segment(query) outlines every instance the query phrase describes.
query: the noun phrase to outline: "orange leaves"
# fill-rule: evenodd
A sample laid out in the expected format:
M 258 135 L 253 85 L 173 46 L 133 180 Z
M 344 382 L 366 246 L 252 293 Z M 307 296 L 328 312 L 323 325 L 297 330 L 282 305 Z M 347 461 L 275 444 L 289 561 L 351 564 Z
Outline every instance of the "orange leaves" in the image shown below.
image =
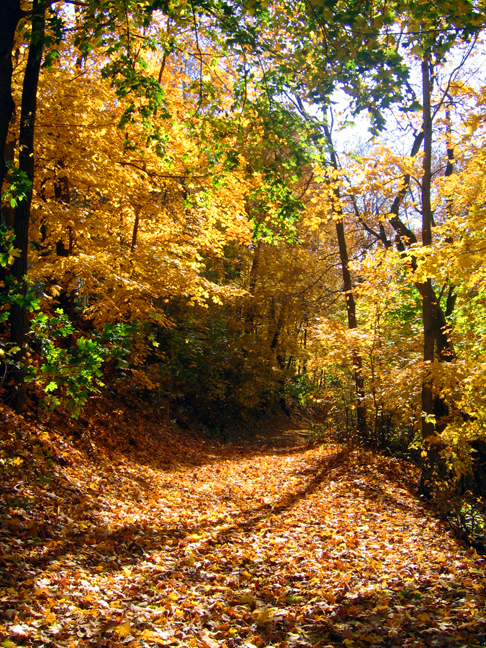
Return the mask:
M 334 449 L 301 447 L 297 436 L 287 437 L 291 447 L 265 448 L 202 443 L 168 429 L 153 430 L 152 443 L 142 430 L 149 422 L 142 416 L 133 423 L 116 407 L 126 426 L 116 428 L 116 444 L 102 446 L 103 435 L 92 435 L 96 465 L 83 449 L 61 435 L 51 440 L 77 461 L 57 467 L 52 487 L 41 488 L 29 477 L 25 461 L 22 467 L 22 486 L 35 494 L 35 515 L 39 529 L 35 544 L 28 535 L 21 546 L 15 542 L 18 529 L 6 526 L 2 534 L 3 552 L 18 559 L 5 563 L 0 582 L 0 601 L 6 609 L 0 629 L 0 641 L 34 641 L 38 633 L 56 643 L 75 641 L 76 648 L 102 641 L 115 648 L 132 644 L 200 648 L 276 645 L 283 642 L 304 648 L 316 645 L 376 646 L 388 644 L 410 646 L 441 634 L 452 645 L 469 645 L 484 622 L 483 561 L 457 544 L 408 491 L 409 469 L 396 461 L 363 453 L 355 454 Z M 12 449 L 28 458 L 28 446 Z M 125 442 L 125 433 L 136 441 L 138 448 Z M 57 496 L 55 509 L 50 505 L 53 488 Z M 23 569 L 34 575 L 25 579 Z M 107 426 L 105 441 L 112 434 Z

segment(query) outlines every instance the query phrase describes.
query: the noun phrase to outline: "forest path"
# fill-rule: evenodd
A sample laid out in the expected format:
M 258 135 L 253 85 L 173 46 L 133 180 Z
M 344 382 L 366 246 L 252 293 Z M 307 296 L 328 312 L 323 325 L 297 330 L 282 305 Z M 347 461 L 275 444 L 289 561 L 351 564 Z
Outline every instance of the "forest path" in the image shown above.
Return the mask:
M 396 460 L 334 446 L 308 447 L 296 433 L 269 447 L 225 445 L 200 440 L 173 442 L 174 455 L 180 459 L 167 464 L 168 444 L 112 454 L 99 454 L 93 441 L 87 453 L 59 436 L 56 447 L 36 430 L 34 456 L 55 457 L 50 484 L 43 483 L 34 464 L 17 475 L 17 491 L 32 499 L 33 509 L 12 508 L 0 536 L 2 570 L 0 646 L 80 647 L 85 646 L 182 646 L 211 648 L 241 646 L 323 647 L 330 646 L 485 646 L 484 560 L 458 543 L 409 490 L 415 479 L 411 468 Z

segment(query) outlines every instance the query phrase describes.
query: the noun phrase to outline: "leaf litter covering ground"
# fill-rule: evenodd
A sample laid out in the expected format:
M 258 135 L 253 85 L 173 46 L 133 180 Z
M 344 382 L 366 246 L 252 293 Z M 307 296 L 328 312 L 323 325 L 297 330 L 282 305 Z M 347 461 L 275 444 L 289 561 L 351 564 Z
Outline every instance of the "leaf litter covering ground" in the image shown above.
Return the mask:
M 138 435 L 126 432 L 122 416 L 113 417 L 110 423 L 91 421 L 82 440 L 69 438 L 67 421 L 48 427 L 0 413 L 5 430 L 4 456 L 11 465 L 3 486 L 10 486 L 10 506 L 0 537 L 0 644 L 6 648 L 17 646 L 186 646 L 204 648 L 275 645 L 284 647 L 367 646 L 484 646 L 485 616 L 484 559 L 457 543 L 423 505 L 410 493 L 412 469 L 394 459 L 353 452 L 334 446 L 308 447 L 300 443 L 271 447 L 223 445 L 182 434 L 177 438 L 142 420 Z M 43 482 L 47 470 L 51 471 L 50 483 Z M 104 438 L 103 446 L 93 439 Z

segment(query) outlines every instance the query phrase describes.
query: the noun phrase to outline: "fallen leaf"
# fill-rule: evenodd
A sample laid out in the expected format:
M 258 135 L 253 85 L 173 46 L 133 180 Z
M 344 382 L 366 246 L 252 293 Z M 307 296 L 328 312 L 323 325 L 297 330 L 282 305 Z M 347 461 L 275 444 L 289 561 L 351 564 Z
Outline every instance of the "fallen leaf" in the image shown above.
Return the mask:
M 199 636 L 205 648 L 220 648 L 220 644 L 212 638 L 207 630 L 202 630 L 199 634 Z
M 130 623 L 131 622 L 127 621 L 123 624 L 115 627 L 115 632 L 122 638 L 126 637 L 130 634 L 131 628 Z

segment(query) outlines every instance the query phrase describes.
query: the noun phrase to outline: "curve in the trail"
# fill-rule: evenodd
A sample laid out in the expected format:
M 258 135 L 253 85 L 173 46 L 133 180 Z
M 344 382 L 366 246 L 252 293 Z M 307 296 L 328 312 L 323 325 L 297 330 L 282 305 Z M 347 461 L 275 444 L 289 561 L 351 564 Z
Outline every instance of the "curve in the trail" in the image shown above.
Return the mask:
M 79 454 L 77 461 L 58 469 L 50 492 L 44 486 L 39 501 L 39 526 L 51 519 L 50 530 L 20 550 L 8 533 L 0 539 L 13 586 L 1 590 L 4 615 L 0 638 L 15 645 L 90 646 L 179 646 L 211 648 L 241 646 L 359 646 L 481 646 L 485 638 L 484 559 L 457 543 L 408 488 L 414 483 L 413 469 L 393 459 L 326 445 L 318 448 L 292 446 L 266 449 L 235 447 L 222 456 L 205 454 L 205 461 L 170 469 L 157 467 L 157 462 L 128 456 L 93 463 Z M 18 563 L 7 561 L 16 552 Z

